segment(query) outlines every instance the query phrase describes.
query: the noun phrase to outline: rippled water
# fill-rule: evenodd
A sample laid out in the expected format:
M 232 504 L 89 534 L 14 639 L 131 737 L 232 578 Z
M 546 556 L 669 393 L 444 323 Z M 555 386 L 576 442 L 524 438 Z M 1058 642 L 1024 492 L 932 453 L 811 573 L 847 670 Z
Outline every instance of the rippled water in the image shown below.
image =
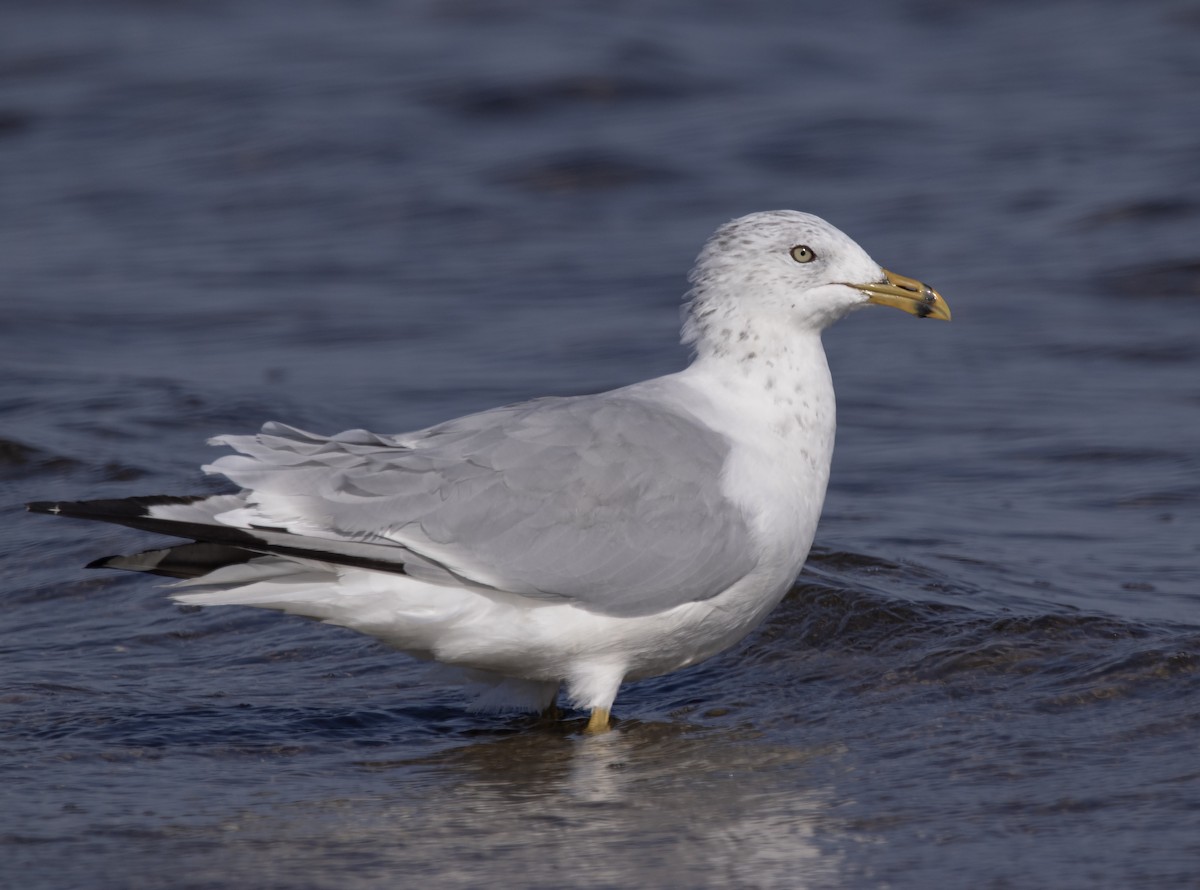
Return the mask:
M 1051 887 L 1194 887 L 1200 868 L 1200 299 L 1200 53 L 1200 17 L 1187 2 L 974 5 L 924 0 L 823 7 L 817 4 L 355 3 L 151 4 L 128 2 L 4 5 L 0 42 L 0 472 L 4 627 L 0 665 L 1 882 L 25 888 L 478 886 Z M 692 256 L 718 222 L 781 205 L 818 212 L 849 232 L 888 268 L 934 282 L 950 300 L 956 321 L 940 326 L 882 310 L 855 314 L 826 338 L 841 402 L 838 454 L 817 550 L 789 598 L 745 644 L 689 671 L 629 686 L 617 701 L 618 731 L 584 738 L 575 715 L 559 725 L 465 712 L 457 695 L 366 637 L 267 613 L 171 606 L 151 578 L 82 571 L 84 562 L 144 541 L 133 531 L 26 516 L 24 500 L 203 490 L 204 438 L 276 418 L 326 432 L 356 425 L 395 432 L 521 397 L 599 390 L 679 368 L 678 303 Z

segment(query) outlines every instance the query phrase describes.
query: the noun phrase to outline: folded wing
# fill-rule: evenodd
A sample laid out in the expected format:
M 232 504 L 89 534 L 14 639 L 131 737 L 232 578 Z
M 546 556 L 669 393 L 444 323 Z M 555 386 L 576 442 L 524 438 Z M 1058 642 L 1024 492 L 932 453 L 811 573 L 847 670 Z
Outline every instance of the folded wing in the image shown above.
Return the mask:
M 534 597 L 565 598 L 593 611 L 623 615 L 644 614 L 715 596 L 753 569 L 757 558 L 745 516 L 721 494 L 720 479 L 729 443 L 691 418 L 628 395 L 618 393 L 567 399 L 544 399 L 480 413 L 407 435 L 383 436 L 356 430 L 325 438 L 278 424 L 267 424 L 259 435 L 216 439 L 240 452 L 217 460 L 208 470 L 223 474 L 243 488 L 245 500 L 216 516 L 222 523 L 254 530 L 265 526 L 306 538 L 356 545 L 367 552 L 403 550 L 406 574 L 446 584 L 448 579 Z

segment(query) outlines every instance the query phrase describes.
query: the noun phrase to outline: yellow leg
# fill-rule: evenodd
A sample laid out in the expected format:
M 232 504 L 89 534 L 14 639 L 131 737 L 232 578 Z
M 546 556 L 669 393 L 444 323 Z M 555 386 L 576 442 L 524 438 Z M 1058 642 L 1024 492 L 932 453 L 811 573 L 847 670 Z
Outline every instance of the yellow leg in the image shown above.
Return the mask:
M 540 718 L 543 720 L 552 721 L 556 721 L 561 717 L 561 713 L 556 704 L 552 703 L 540 712 Z
M 610 729 L 610 711 L 606 708 L 596 708 L 591 711 L 590 718 L 584 732 L 590 734 L 594 734 L 606 732 Z

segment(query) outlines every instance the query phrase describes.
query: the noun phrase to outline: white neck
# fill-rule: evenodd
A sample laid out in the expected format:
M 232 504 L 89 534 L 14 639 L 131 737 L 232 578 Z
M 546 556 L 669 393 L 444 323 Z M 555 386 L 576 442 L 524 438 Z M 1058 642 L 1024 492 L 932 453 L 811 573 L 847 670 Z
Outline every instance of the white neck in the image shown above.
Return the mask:
M 835 402 L 832 384 L 819 332 L 800 329 L 786 323 L 778 325 L 754 325 L 715 343 L 709 338 L 697 343 L 697 355 L 683 376 L 705 381 L 704 388 L 711 392 L 723 391 L 743 404 L 741 413 L 757 415 L 759 420 L 770 423 L 777 434 L 787 434 L 795 425 L 808 430 L 827 430 L 831 441 L 835 420 Z
M 770 565 L 788 582 L 798 572 L 812 542 L 829 475 L 836 423 L 834 393 L 819 333 L 792 330 L 760 335 L 758 342 L 762 351 L 757 353 L 745 340 L 726 349 L 701 355 L 675 379 L 700 397 L 690 404 L 708 425 L 729 437 L 732 445 L 723 483 L 730 496 L 741 503 L 764 545 L 764 567 Z
M 774 462 L 778 471 L 812 496 L 823 497 L 831 460 L 836 422 L 836 407 L 833 387 L 819 332 L 790 329 L 769 330 L 724 344 L 726 348 L 699 353 L 690 367 L 679 375 L 680 381 L 703 393 L 717 411 L 705 420 L 762 460 Z

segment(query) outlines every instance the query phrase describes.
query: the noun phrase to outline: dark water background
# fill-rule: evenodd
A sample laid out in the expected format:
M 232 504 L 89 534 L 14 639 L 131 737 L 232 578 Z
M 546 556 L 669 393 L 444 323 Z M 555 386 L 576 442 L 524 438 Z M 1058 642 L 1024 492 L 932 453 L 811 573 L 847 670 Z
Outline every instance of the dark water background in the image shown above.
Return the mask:
M 1197 887 L 1200 873 L 1200 9 L 1193 2 L 819 3 L 128 2 L 0 3 L 0 646 L 0 885 L 24 888 L 361 888 L 414 886 Z M 396 432 L 526 396 L 595 391 L 680 368 L 677 307 L 687 268 L 707 233 L 728 217 L 777 206 L 816 211 L 853 235 L 884 265 L 939 286 L 956 314 L 948 326 L 880 310 L 855 314 L 826 338 L 840 398 L 839 447 L 817 551 L 789 598 L 747 643 L 699 667 L 623 690 L 619 731 L 597 738 L 464 711 L 459 697 L 372 640 L 273 613 L 171 606 L 151 578 L 82 571 L 85 561 L 144 542 L 136 532 L 24 515 L 26 499 L 201 491 L 206 436 L 251 430 L 270 417 L 328 433 L 354 425 Z

